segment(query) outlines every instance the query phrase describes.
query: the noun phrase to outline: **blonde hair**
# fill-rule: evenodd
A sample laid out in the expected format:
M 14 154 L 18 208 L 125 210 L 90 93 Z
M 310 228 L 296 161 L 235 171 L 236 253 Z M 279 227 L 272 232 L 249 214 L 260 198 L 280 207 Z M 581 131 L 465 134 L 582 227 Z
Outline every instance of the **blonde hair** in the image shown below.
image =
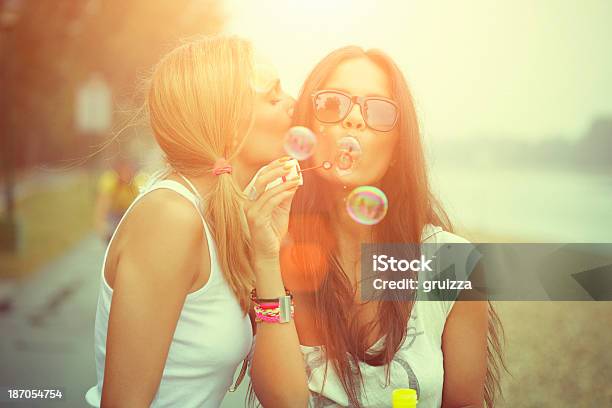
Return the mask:
M 229 161 L 236 156 L 253 122 L 253 109 L 255 94 L 253 87 L 253 53 L 249 41 L 235 37 L 217 35 L 201 38 L 184 44 L 164 56 L 154 69 L 150 82 L 146 103 L 153 133 L 170 166 L 184 175 L 198 176 L 211 171 L 215 162 L 222 157 Z M 219 261 L 224 275 L 246 314 L 248 310 L 249 293 L 253 283 L 253 275 L 248 256 L 249 252 L 248 235 L 242 207 L 244 196 L 232 174 L 223 174 L 214 178 L 213 188 L 204 198 L 207 204 L 204 212 L 213 234 L 217 247 Z

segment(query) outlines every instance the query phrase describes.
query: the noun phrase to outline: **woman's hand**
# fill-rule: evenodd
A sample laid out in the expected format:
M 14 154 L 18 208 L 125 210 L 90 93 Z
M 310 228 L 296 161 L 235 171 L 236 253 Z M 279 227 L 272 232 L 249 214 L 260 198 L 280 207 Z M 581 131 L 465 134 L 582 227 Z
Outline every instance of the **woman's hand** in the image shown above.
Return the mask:
M 288 175 L 294 165 L 287 162 L 287 157 L 275 161 L 266 166 L 259 174 L 254 184 L 255 191 L 260 193 L 251 194 L 251 199 L 246 206 L 246 215 L 251 235 L 252 257 L 255 262 L 278 259 L 281 241 L 287 232 L 290 208 L 293 197 L 299 186 L 299 177 L 289 178 L 284 182 L 265 191 L 267 185 L 278 178 Z
M 279 255 L 281 242 L 287 232 L 291 203 L 300 181 L 299 175 L 265 191 L 267 185 L 280 177 L 287 177 L 295 163 L 288 163 L 289 158 L 284 158 L 273 162 L 260 171 L 254 183 L 255 189 L 247 192 L 251 200 L 246 207 L 246 214 L 251 235 L 252 261 L 256 279 L 255 285 L 258 298 L 277 298 L 285 294 L 280 268 Z M 251 372 L 253 388 L 262 406 L 289 407 L 306 406 L 309 398 L 308 383 L 294 321 L 284 324 L 260 322 L 257 327 L 257 341 L 254 349 Z

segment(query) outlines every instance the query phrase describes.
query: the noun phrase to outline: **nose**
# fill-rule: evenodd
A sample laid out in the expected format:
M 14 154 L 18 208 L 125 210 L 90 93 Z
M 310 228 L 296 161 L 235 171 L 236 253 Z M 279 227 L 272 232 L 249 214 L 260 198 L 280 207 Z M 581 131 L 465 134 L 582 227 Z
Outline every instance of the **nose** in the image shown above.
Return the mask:
M 365 122 L 362 115 L 360 106 L 356 103 L 351 110 L 342 123 L 345 128 L 352 129 L 363 130 L 365 127 Z

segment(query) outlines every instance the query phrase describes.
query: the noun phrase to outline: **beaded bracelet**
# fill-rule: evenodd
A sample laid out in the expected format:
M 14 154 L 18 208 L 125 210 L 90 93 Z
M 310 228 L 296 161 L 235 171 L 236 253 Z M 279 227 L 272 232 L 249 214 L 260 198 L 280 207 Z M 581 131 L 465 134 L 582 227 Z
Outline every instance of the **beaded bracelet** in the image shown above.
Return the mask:
M 258 313 L 256 310 L 255 321 L 259 322 L 282 323 L 280 314 L 277 310 L 275 313 Z M 294 316 L 294 310 L 295 309 L 291 308 L 291 313 L 290 315 L 292 319 Z
M 293 295 L 285 288 L 285 295 L 275 299 L 265 299 L 257 298 L 255 288 L 251 292 L 251 300 L 253 301 L 254 305 L 255 318 L 256 322 L 283 323 L 289 322 L 294 316 L 294 312 Z
M 280 311 L 278 306 L 272 309 L 262 309 L 256 305 L 254 306 L 254 310 L 257 314 L 268 315 L 277 315 L 281 312 Z M 293 314 L 294 309 L 294 305 L 291 305 L 291 311 Z
M 281 321 L 281 317 L 280 314 L 273 315 L 257 314 L 256 312 L 255 321 L 257 322 L 261 322 L 280 323 L 284 323 L 284 321 Z M 292 317 L 290 318 L 294 318 L 294 312 L 292 311 L 290 316 Z

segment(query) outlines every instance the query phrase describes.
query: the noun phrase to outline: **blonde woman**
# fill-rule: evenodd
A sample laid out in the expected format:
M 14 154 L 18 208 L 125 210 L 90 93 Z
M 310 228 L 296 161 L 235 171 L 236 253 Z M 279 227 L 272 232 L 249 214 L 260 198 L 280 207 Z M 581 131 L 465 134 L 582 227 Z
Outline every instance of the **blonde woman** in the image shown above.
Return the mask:
M 282 139 L 290 124 L 290 113 L 294 101 L 283 92 L 271 69 L 258 64 L 248 42 L 234 37 L 215 36 L 184 44 L 167 55 L 158 63 L 152 76 L 146 103 L 154 136 L 165 155 L 169 168 L 154 178 L 127 210 L 111 239 L 104 258 L 95 327 L 95 353 L 98 383 L 87 392 L 86 399 L 92 405 L 114 407 L 218 407 L 232 383 L 235 370 L 252 347 L 252 328 L 248 314 L 250 290 L 253 286 L 253 272 L 249 260 L 248 228 L 244 216 L 245 204 L 257 210 L 249 212 L 249 222 L 269 222 L 269 213 L 279 207 L 285 207 L 297 189 L 297 180 L 284 183 L 247 202 L 242 191 L 258 168 L 283 154 Z M 259 187 L 290 172 L 284 158 L 269 163 L 258 179 Z M 264 142 L 266 150 L 256 150 Z

